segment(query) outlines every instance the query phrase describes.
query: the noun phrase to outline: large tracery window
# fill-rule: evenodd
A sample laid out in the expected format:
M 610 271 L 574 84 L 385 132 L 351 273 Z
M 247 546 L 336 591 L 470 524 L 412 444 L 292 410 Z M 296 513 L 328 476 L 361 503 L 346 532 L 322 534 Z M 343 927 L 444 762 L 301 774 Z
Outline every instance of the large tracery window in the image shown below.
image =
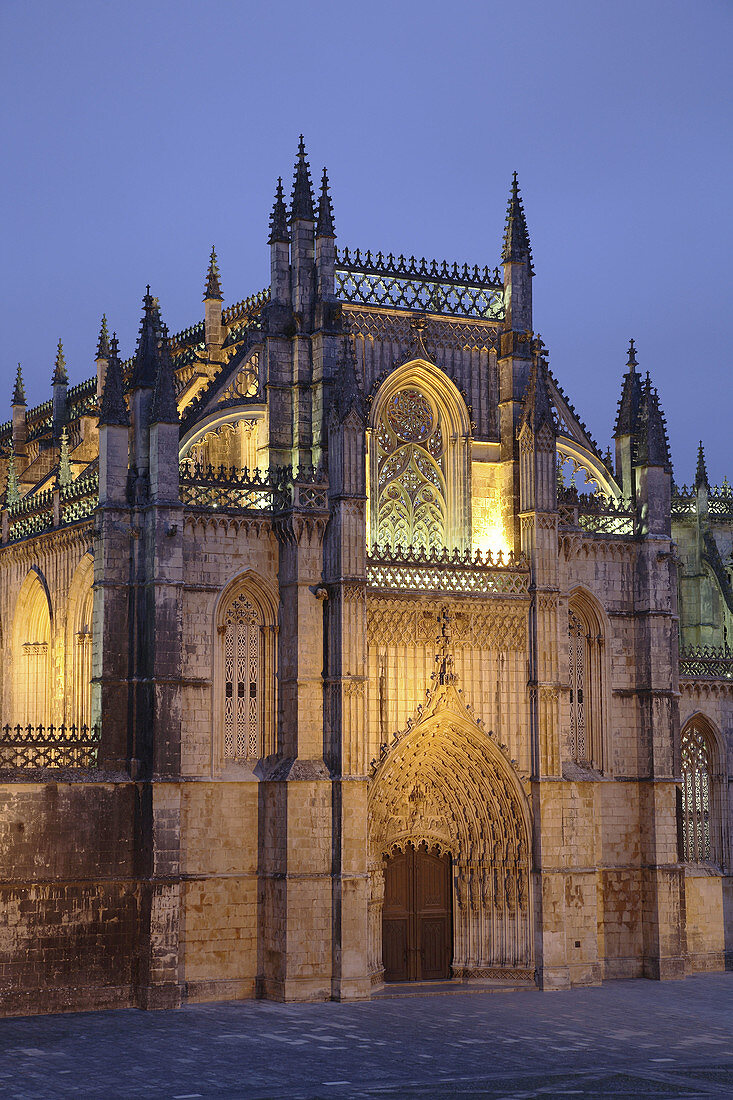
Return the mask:
M 444 434 L 437 410 L 423 393 L 413 387 L 400 390 L 390 397 L 383 408 L 376 431 L 378 483 L 377 543 L 392 550 L 398 546 L 419 548 L 425 550 L 440 550 L 446 545 L 447 527 L 447 503 Z
M 694 863 L 708 862 L 716 858 L 712 776 L 712 755 L 709 739 L 698 723 L 690 723 L 683 731 L 681 738 L 683 842 L 685 860 Z
M 229 760 L 259 758 L 262 754 L 262 708 L 263 624 L 260 612 L 244 593 L 240 593 L 229 606 L 224 619 L 224 757 Z

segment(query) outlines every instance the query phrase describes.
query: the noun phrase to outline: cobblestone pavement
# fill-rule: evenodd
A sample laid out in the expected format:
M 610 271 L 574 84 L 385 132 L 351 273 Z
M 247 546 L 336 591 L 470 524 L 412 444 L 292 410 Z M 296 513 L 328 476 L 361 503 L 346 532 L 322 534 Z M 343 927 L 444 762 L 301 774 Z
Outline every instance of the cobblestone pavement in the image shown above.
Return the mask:
M 733 972 L 662 984 L 650 981 L 608 982 L 603 987 L 543 995 L 535 991 L 399 997 L 349 1005 L 330 1003 L 298 1006 L 249 1001 L 190 1006 L 174 1012 L 145 1013 L 135 1010 L 0 1020 L 0 1098 L 60 1097 L 151 1098 L 158 1100 L 208 1100 L 212 1098 L 286 1098 L 290 1100 L 474 1097 L 514 1100 L 536 1097 L 733 1097 Z

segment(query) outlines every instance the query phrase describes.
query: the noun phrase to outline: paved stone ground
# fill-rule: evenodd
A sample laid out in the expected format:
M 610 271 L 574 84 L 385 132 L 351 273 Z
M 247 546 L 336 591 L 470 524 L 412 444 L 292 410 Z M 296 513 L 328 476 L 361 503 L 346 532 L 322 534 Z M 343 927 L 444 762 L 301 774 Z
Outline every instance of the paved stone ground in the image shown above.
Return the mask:
M 265 1002 L 235 1002 L 186 1007 L 176 1012 L 145 1013 L 135 1010 L 0 1020 L 0 1094 L 1 1100 L 80 1097 L 192 1100 L 222 1098 L 317 1100 L 471 1097 L 511 1100 L 539 1097 L 733 1097 L 733 972 L 662 984 L 649 981 L 610 982 L 601 987 L 545 995 L 535 991 L 399 997 L 358 1004 L 281 1005 Z

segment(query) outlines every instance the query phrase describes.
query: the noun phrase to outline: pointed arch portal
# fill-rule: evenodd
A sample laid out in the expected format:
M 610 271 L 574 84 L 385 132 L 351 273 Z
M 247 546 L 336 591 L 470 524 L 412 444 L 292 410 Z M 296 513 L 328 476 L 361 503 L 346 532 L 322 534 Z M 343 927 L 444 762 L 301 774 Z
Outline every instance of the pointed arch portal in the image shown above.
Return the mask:
M 451 971 L 454 977 L 532 977 L 532 950 L 530 912 L 530 832 L 529 813 L 522 785 L 499 749 L 472 719 L 452 685 L 455 706 L 443 705 L 400 739 L 377 767 L 369 794 L 370 871 L 372 884 L 370 918 L 370 965 L 376 981 L 385 972 L 395 974 L 394 960 L 402 941 L 395 945 L 396 929 L 386 922 L 397 918 L 400 898 L 394 896 L 392 861 L 397 853 L 405 855 L 402 892 L 404 932 L 413 936 L 406 945 L 408 978 L 423 976 L 415 953 L 426 950 L 419 933 L 419 921 L 433 917 L 432 945 L 452 915 Z M 435 913 L 421 911 L 419 879 L 424 870 L 415 868 L 417 853 L 450 862 L 450 889 L 446 905 L 438 899 L 439 889 L 432 890 L 437 906 Z M 383 942 L 385 931 L 392 942 Z

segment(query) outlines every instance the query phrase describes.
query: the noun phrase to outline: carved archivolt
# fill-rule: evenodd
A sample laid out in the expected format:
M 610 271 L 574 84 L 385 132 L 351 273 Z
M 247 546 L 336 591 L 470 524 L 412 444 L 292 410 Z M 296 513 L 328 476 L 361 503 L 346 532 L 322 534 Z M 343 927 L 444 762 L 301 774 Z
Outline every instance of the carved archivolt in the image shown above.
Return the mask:
M 452 645 L 457 648 L 480 649 L 521 650 L 526 649 L 526 607 L 505 601 L 495 600 L 477 605 L 475 601 L 457 601 L 448 605 L 451 616 Z M 392 598 L 369 598 L 367 605 L 367 628 L 369 645 L 434 646 L 436 635 L 436 610 L 434 605 L 427 605 L 415 600 Z
M 528 968 L 532 958 L 530 927 L 530 815 L 521 783 L 495 743 L 476 725 L 452 681 L 432 691 L 421 718 L 382 758 L 371 782 L 368 803 L 368 819 L 372 889 L 370 916 L 370 966 L 375 975 L 381 970 L 381 908 L 383 893 L 380 870 L 384 856 L 406 845 L 423 843 L 451 853 L 454 872 L 454 930 L 453 967 L 455 974 L 474 967 Z
M 369 799 L 369 822 L 370 840 L 374 856 L 403 841 L 421 841 L 441 845 L 463 860 L 482 865 L 521 867 L 528 872 L 529 850 L 528 819 L 522 787 L 499 750 L 467 714 L 465 718 L 448 710 L 439 712 L 399 741 L 378 767 L 372 782 Z

